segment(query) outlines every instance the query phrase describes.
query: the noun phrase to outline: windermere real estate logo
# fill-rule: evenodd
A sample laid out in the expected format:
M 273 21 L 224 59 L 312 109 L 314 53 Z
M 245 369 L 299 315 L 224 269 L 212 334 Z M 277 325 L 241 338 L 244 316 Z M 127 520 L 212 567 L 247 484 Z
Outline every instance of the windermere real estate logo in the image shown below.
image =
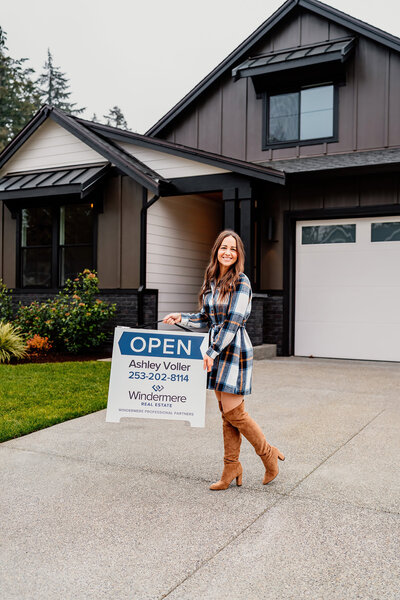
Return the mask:
M 151 418 L 190 421 L 192 426 L 204 427 L 205 415 L 205 401 L 206 373 L 203 368 L 203 356 L 208 346 L 206 334 L 199 334 L 152 331 L 146 331 L 121 327 L 117 327 L 115 331 L 109 392 L 106 421 L 119 422 L 122 417 Z

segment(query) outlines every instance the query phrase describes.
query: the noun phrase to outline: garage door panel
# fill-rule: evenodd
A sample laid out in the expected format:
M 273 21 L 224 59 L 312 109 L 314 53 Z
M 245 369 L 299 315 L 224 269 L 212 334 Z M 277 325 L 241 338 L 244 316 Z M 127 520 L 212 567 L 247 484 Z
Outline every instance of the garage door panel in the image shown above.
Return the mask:
M 400 244 L 397 252 L 389 251 L 360 251 L 347 254 L 333 252 L 316 254 L 302 254 L 297 256 L 296 275 L 303 285 L 313 285 L 317 283 L 323 285 L 333 284 L 336 286 L 353 285 L 355 277 L 359 286 L 384 285 L 400 285 Z
M 359 272 L 360 259 L 356 253 L 349 254 L 345 254 L 333 252 L 323 252 L 319 254 L 315 253 L 298 256 L 296 268 L 297 278 L 301 281 L 301 285 L 314 285 L 317 283 L 323 285 L 335 284 L 336 286 L 351 285 L 354 283 L 354 274 Z M 369 283 L 369 276 L 365 272 L 364 282 Z
M 385 236 L 392 235 L 393 241 L 371 241 L 372 223 L 400 222 L 400 217 L 390 217 L 349 219 L 314 222 L 298 222 L 296 232 L 296 280 L 295 303 L 295 354 L 326 357 L 400 361 L 400 272 L 400 240 L 394 239 L 394 235 L 398 237 L 397 227 L 383 227 Z M 335 229 L 340 233 L 331 235 L 333 229 L 319 228 L 321 224 L 353 224 L 352 242 L 343 241 L 340 226 Z M 308 243 L 302 244 L 302 227 L 314 224 L 314 230 L 309 229 Z M 329 243 L 324 242 L 329 238 Z
M 400 287 L 393 287 L 378 288 L 371 285 L 362 289 L 354 286 L 343 288 L 316 286 L 302 286 L 299 290 L 296 299 L 296 321 L 341 322 L 351 323 L 355 322 L 364 323 L 400 323 Z
M 400 324 L 378 324 L 368 325 L 360 322 L 349 329 L 348 324 L 335 322 L 329 323 L 315 323 L 299 322 L 296 327 L 295 354 L 299 356 L 310 356 L 330 358 L 340 358 L 366 360 L 400 361 L 399 351 Z

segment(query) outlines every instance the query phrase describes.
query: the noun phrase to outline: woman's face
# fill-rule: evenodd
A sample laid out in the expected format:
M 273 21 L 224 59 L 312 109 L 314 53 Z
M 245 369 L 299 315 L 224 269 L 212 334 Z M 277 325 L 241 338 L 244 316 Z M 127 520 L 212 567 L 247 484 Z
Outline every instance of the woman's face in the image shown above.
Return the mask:
M 222 242 L 218 250 L 217 258 L 220 265 L 221 274 L 225 274 L 230 267 L 236 262 L 238 257 L 237 252 L 237 246 L 235 238 L 232 236 L 226 236 Z

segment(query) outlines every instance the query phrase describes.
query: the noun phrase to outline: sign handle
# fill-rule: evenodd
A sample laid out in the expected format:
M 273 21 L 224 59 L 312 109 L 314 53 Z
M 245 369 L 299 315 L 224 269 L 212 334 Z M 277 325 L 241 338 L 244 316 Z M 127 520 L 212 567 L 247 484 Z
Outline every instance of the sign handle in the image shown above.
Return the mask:
M 135 327 L 139 328 L 143 328 L 147 327 L 151 325 L 157 324 L 164 321 L 163 320 L 162 318 L 161 320 L 150 322 L 143 324 L 138 325 Z M 183 330 L 189 332 L 193 332 L 190 329 L 175 323 L 174 325 Z

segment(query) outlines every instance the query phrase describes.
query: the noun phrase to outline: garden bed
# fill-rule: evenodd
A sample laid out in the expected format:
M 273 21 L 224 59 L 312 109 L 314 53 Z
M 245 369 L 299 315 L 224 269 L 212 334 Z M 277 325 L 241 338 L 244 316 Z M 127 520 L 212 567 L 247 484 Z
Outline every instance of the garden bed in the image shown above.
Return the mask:
M 99 351 L 88 354 L 81 354 L 77 355 L 62 353 L 50 353 L 46 355 L 38 356 L 29 356 L 23 359 L 11 359 L 9 364 L 11 365 L 47 363 L 70 362 L 80 362 L 95 361 L 101 359 L 108 358 L 112 355 L 110 351 Z

